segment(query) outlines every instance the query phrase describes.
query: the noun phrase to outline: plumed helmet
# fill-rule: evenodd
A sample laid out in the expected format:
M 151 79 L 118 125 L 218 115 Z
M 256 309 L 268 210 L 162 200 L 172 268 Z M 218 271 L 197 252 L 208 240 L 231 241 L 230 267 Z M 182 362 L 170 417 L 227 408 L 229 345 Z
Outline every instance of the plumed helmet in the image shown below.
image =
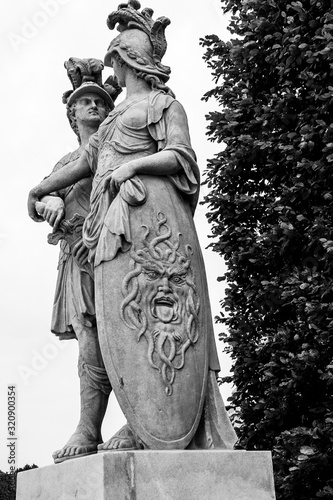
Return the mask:
M 111 42 L 104 60 L 105 66 L 111 66 L 111 55 L 116 52 L 127 65 L 139 71 L 158 76 L 161 80 L 165 82 L 169 79 L 170 69 L 167 67 L 154 61 L 153 54 L 153 47 L 148 35 L 139 29 L 130 29 L 123 32 L 119 35 Z
M 114 79 L 110 78 L 103 84 L 102 79 L 102 71 L 104 67 L 103 62 L 98 59 L 81 59 L 72 57 L 64 63 L 69 78 L 73 86 L 73 90 L 68 91 L 63 94 L 63 103 L 69 107 L 81 96 L 86 93 L 92 92 L 100 96 L 104 101 L 107 107 L 111 110 L 114 108 L 114 101 L 121 91 L 121 90 Z
M 73 105 L 80 96 L 89 93 L 93 93 L 99 95 L 104 101 L 108 112 L 114 110 L 114 101 L 122 90 L 113 77 L 109 77 L 103 84 L 102 77 L 102 72 L 104 65 L 102 61 L 98 59 L 81 59 L 72 57 L 64 63 L 69 78 L 72 84 L 73 90 L 68 91 L 63 94 L 62 99 L 63 103 L 66 104 L 67 112 L 67 116 L 72 129 L 78 137 L 79 141 L 81 140 L 78 129 L 75 117 L 75 112 Z
M 104 89 L 94 82 L 89 81 L 87 82 L 83 82 L 80 87 L 72 92 L 68 98 L 66 104 L 70 106 L 80 97 L 85 94 L 90 92 L 98 95 L 102 98 L 107 106 L 112 109 L 114 108 L 114 104 L 112 99 L 110 95 Z
M 107 22 L 108 27 L 112 30 L 118 24 L 117 28 L 120 33 L 116 38 L 112 40 L 104 60 L 105 65 L 111 66 L 111 55 L 116 52 L 127 65 L 139 71 L 159 77 L 164 83 L 169 79 L 171 71 L 169 67 L 164 65 L 161 61 L 166 51 L 167 45 L 165 37 L 165 28 L 170 24 L 170 20 L 165 17 L 161 17 L 154 21 L 152 17 L 153 15 L 153 10 L 149 8 L 144 9 L 140 12 L 139 10 L 141 6 L 138 0 L 131 0 L 126 4 L 120 4 L 117 11 L 112 12 L 108 17 Z

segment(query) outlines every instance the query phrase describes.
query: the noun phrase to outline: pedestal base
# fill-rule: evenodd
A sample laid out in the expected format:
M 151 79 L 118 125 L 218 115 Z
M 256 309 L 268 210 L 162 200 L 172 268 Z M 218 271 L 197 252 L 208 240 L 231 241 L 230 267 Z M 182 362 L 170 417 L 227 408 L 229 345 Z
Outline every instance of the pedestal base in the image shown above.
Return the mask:
M 17 500 L 169 500 L 275 500 L 271 455 L 271 452 L 256 452 L 215 450 L 213 451 L 157 451 L 109 452 L 71 460 L 58 464 L 19 473 L 17 485 Z

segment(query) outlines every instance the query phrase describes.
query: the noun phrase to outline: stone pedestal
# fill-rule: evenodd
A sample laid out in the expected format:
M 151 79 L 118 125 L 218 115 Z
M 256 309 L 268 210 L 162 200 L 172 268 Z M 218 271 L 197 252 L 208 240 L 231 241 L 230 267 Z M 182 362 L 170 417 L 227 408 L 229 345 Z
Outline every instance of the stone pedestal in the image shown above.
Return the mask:
M 213 451 L 159 451 L 109 452 L 76 459 L 59 464 L 18 473 L 17 500 L 188 500 L 275 500 L 271 455 L 270 452 L 252 452 L 215 450 Z

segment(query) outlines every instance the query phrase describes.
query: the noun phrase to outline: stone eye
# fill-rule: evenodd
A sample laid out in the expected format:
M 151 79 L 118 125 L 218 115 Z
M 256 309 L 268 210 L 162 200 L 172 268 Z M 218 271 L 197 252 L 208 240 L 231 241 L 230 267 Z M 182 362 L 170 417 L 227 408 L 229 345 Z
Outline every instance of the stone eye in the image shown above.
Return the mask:
M 183 284 L 185 281 L 185 276 L 175 275 L 170 278 L 170 281 L 177 285 Z
M 158 273 L 155 271 L 146 271 L 146 275 L 149 279 L 153 280 L 158 278 Z

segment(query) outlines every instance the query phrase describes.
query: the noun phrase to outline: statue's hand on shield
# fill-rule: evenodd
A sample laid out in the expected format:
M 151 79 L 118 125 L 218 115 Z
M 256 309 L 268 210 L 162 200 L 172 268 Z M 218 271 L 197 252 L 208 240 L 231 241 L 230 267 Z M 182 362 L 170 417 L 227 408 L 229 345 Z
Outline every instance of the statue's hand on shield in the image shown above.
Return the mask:
M 133 162 L 129 162 L 122 165 L 115 169 L 104 179 L 103 184 L 103 191 L 106 191 L 110 187 L 112 196 L 115 197 L 119 190 L 122 183 L 131 178 L 136 174 Z

